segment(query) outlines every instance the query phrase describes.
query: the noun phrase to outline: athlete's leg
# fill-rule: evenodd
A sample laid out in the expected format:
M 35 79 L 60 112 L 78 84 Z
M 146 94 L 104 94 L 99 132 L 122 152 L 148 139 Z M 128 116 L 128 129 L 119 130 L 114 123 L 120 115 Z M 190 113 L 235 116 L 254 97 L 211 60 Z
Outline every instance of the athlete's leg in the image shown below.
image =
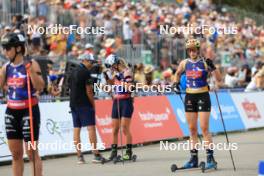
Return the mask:
M 132 137 L 130 129 L 131 119 L 132 118 L 123 117 L 121 123 L 121 125 L 123 133 L 126 137 L 126 154 L 124 155 L 124 159 L 131 159 L 132 155 Z
M 19 139 L 11 139 L 7 141 L 9 142 L 8 143 L 9 149 L 11 153 L 12 157 L 12 164 L 13 176 L 23 176 L 24 167 L 23 154 L 23 140 Z
M 212 142 L 211 133 L 210 135 L 209 128 L 209 124 L 210 112 L 199 112 L 200 124 L 200 128 L 201 126 L 202 133 L 204 140 L 204 144 L 206 147 L 207 149 L 208 147 Z
M 36 176 L 42 176 L 42 163 L 41 159 L 39 155 L 37 144 L 38 144 L 38 140 L 37 142 L 36 140 L 35 145 L 30 143 L 32 142 L 25 142 L 25 150 L 31 164 L 32 175 L 34 175 L 34 164 L 35 164 L 35 168 Z M 34 161 L 35 163 L 33 163 Z M 34 154 L 33 153 L 34 151 Z M 34 156 L 34 159 L 33 157 Z
M 211 135 L 209 131 L 209 121 L 211 108 L 211 104 L 210 97 L 209 93 L 205 94 L 203 94 L 200 98 L 199 102 L 201 103 L 197 104 L 201 107 L 199 107 L 200 111 L 199 113 L 200 121 L 200 127 L 201 127 L 204 140 L 204 144 L 206 149 L 207 159 L 207 167 L 214 167 L 216 163 L 213 155 L 214 153 L 212 146 L 212 139 Z
M 198 131 L 197 127 L 198 113 L 196 112 L 187 112 L 185 113 L 189 129 L 190 135 L 190 139 L 191 149 L 194 149 L 195 145 L 196 147 L 198 143 Z
M 112 131 L 113 129 L 112 133 L 113 139 L 112 144 L 117 144 L 118 142 L 119 127 L 120 121 L 119 123 L 119 119 L 112 119 Z
M 128 144 L 132 144 L 132 137 L 130 129 L 131 119 L 131 118 L 122 117 L 121 124 L 121 126 L 123 133 L 126 137 L 126 143 Z

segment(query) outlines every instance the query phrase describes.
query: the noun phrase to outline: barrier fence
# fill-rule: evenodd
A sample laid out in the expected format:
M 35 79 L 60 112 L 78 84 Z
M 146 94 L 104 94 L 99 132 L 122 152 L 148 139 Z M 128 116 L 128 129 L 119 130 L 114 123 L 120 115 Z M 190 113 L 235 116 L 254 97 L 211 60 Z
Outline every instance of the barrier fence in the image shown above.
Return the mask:
M 154 96 L 138 97 L 134 99 L 134 111 L 132 119 L 131 129 L 133 136 L 133 144 L 139 144 L 147 142 L 184 137 L 190 135 L 184 113 L 184 107 L 178 95 L 169 95 L 167 96 Z M 264 92 L 252 92 L 248 93 L 238 92 L 218 92 L 220 104 L 225 122 L 227 131 L 241 131 L 254 128 L 264 127 L 264 105 L 263 107 Z M 69 101 L 63 102 L 40 103 L 41 117 L 40 143 L 44 144 L 67 145 L 72 144 L 73 133 L 72 120 L 69 107 Z M 112 140 L 111 116 L 112 100 L 96 100 L 96 119 L 98 138 L 99 147 L 104 147 L 109 148 Z M 212 104 L 212 108 L 210 122 L 210 131 L 213 133 L 218 133 L 223 132 L 223 129 L 220 116 L 217 105 L 215 95 L 210 93 Z M 7 146 L 5 134 L 4 119 L 5 118 L 0 118 L 0 161 L 4 161 L 11 160 L 10 153 Z M 75 152 L 74 148 L 58 148 L 49 149 L 41 148 L 40 151 L 41 156 L 45 156 L 72 153 Z M 0 105 L 0 113 L 2 117 L 4 117 L 5 107 L 7 105 Z M 82 129 L 82 139 L 88 139 L 86 129 Z M 91 149 L 86 148 L 86 152 Z M 199 133 L 201 132 L 199 128 Z

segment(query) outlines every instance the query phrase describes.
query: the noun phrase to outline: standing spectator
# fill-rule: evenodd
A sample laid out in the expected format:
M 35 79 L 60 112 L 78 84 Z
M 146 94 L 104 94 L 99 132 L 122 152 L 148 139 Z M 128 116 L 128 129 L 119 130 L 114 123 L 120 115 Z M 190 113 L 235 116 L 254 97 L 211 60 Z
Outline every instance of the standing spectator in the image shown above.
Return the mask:
M 85 45 L 85 52 L 83 53 L 88 54 L 90 54 L 93 59 L 95 59 L 94 57 L 94 53 L 93 49 L 94 47 L 92 44 L 88 43 Z
M 81 149 L 77 146 L 80 146 L 81 140 L 80 135 L 82 127 L 86 127 L 88 132 L 90 141 L 94 155 L 94 159 L 92 161 L 96 163 L 100 162 L 104 159 L 99 152 L 97 148 L 97 141 L 95 123 L 96 125 L 95 114 L 95 105 L 93 87 L 93 83 L 90 70 L 93 67 L 94 59 L 90 57 L 92 55 L 87 54 L 83 54 L 78 58 L 83 62 L 75 68 L 71 75 L 70 80 L 70 105 L 72 113 L 73 122 L 74 130 L 74 143 L 76 147 L 77 154 L 78 160 L 78 164 L 82 164 L 86 162 L 85 161 Z
M 132 40 L 133 32 L 130 25 L 129 20 L 129 18 L 125 18 L 124 20 L 123 27 L 123 31 L 124 43 L 127 44 L 132 45 Z

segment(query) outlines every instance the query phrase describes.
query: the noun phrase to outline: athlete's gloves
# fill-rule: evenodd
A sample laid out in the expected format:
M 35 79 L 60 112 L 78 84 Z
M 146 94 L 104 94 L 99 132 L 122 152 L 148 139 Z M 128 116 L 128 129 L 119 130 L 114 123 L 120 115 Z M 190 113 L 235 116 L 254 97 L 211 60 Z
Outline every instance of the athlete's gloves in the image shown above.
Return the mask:
M 217 69 L 216 68 L 215 65 L 214 65 L 212 60 L 207 58 L 205 61 L 208 67 L 209 71 L 213 71 Z
M 173 90 L 177 93 L 175 94 L 180 94 L 181 92 L 180 87 L 180 83 L 179 82 L 175 82 L 173 85 Z
M 111 78 L 112 80 L 112 74 L 110 70 L 107 70 L 103 72 L 103 76 L 104 75 L 106 81 L 110 80 Z
M 119 73 L 118 72 L 115 76 L 118 81 L 121 81 L 122 77 L 121 79 L 121 74 Z

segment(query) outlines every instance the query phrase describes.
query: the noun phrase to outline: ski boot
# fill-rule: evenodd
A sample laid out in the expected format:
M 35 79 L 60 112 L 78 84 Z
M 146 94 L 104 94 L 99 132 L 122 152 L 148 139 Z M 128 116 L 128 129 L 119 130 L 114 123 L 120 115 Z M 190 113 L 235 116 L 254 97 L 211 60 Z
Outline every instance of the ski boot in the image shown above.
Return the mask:
M 184 169 L 197 168 L 198 166 L 198 150 L 194 149 L 190 151 L 191 155 L 191 156 L 190 160 L 186 163 L 185 163 L 183 167 Z
M 201 164 L 202 173 L 203 172 L 205 172 L 205 170 L 212 169 L 218 170 L 217 169 L 217 163 L 214 158 L 213 154 L 213 150 L 207 149 L 206 154 L 207 152 L 207 160 L 206 165 L 203 161 Z
M 119 154 L 116 159 L 115 161 L 114 159 L 114 163 L 120 162 L 131 161 L 135 162 L 137 158 L 137 156 L 135 155 L 133 155 L 132 148 L 132 144 L 127 144 L 126 148 L 126 152 L 124 156 L 122 158 Z
M 111 161 L 114 160 L 117 156 L 117 144 L 112 144 L 111 148 L 112 146 L 112 150 L 109 158 L 107 159 Z

